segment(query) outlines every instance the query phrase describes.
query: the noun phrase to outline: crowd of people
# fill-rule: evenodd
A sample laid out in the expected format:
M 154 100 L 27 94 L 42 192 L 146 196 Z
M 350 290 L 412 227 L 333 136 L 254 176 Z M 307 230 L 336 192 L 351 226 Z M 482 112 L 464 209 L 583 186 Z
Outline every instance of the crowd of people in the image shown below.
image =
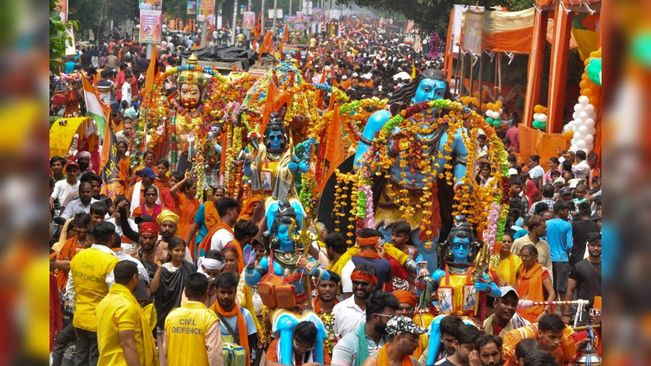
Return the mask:
M 128 190 L 113 199 L 104 194 L 99 168 L 92 166 L 90 152 L 80 151 L 73 157 L 54 156 L 50 159 L 51 283 L 57 300 L 52 308 L 52 364 L 61 365 L 70 357 L 76 365 L 279 365 L 283 347 L 291 347 L 294 365 L 317 366 L 317 355 L 323 355 L 323 364 L 340 366 L 365 365 L 572 365 L 587 343 L 594 341 L 571 328 L 600 323 L 601 269 L 601 188 L 597 154 L 566 151 L 545 161 L 534 154 L 523 164 L 518 163 L 517 121 L 498 130 L 510 153 L 509 222 L 487 274 L 500 291 L 489 298 L 485 319 L 433 312 L 427 298 L 423 305 L 420 283 L 427 271 L 406 269 L 405 262 L 415 261 L 418 254 L 410 239 L 410 224 L 401 220 L 391 225 L 391 241 L 383 243 L 375 229 L 360 229 L 351 247 L 343 234 L 321 223 L 304 266 L 320 273 L 311 280 L 309 308 L 321 318 L 326 327 L 325 338 L 311 321 L 301 320 L 292 331 L 293 343 L 280 345 L 278 331 L 270 328 L 269 309 L 263 304 L 261 291 L 250 280 L 271 253 L 263 197 L 255 194 L 241 203 L 223 186 L 211 187 L 203 203 L 197 199 L 197 184 L 190 173 L 171 171 L 168 159 L 156 160 L 154 152 L 145 152 L 141 161 L 131 164 L 133 121 L 138 118 L 148 60 L 141 45 L 115 40 L 98 47 L 88 47 L 66 64 L 66 73 L 84 72 L 98 88 L 102 101 L 112 107 L 111 121 L 117 132 L 120 176 Z M 411 80 L 414 72 L 438 65 L 404 43 L 401 34 L 365 31 L 355 37 L 330 39 L 317 35 L 302 68 L 306 79 L 319 83 L 327 81 L 341 88 L 352 99 L 390 96 Z M 158 56 L 161 70 L 179 65 L 178 50 L 166 43 Z M 82 97 L 77 95 L 79 108 L 68 108 L 75 103 L 52 103 L 53 114 L 85 115 Z M 53 77 L 52 89 L 77 93 L 72 79 Z M 490 168 L 479 165 L 476 181 L 488 183 Z M 576 298 L 590 301 L 587 306 L 569 305 Z M 546 303 L 525 307 L 518 305 L 523 301 Z M 398 250 L 403 260 L 388 252 L 389 246 Z M 567 301 L 558 307 L 552 301 Z

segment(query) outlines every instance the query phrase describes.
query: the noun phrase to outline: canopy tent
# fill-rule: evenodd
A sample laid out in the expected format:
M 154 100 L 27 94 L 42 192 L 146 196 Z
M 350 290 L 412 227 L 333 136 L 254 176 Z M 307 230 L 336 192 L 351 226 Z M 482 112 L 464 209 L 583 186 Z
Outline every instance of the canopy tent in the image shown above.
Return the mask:
M 528 55 L 531 51 L 533 24 L 535 9 L 531 8 L 521 11 L 514 12 L 496 11 L 484 12 L 482 27 L 482 46 L 483 50 L 498 52 L 524 53 Z

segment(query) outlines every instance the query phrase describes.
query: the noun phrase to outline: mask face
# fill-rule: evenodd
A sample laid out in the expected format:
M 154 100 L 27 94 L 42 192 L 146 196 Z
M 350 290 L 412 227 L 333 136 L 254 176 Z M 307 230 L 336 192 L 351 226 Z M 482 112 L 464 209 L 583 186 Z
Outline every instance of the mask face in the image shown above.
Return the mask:
M 285 140 L 283 132 L 275 130 L 270 132 L 268 136 L 269 146 L 269 151 L 273 153 L 277 153 L 282 151 L 284 148 L 285 144 Z
M 201 93 L 198 85 L 192 84 L 182 84 L 180 92 L 181 103 L 183 107 L 190 108 L 194 108 L 198 106 L 200 99 Z
M 469 252 L 470 242 L 468 238 L 453 238 L 451 243 L 452 249 L 453 261 L 456 263 L 462 263 L 467 262 Z
M 415 104 L 439 99 L 443 98 L 446 90 L 446 86 L 444 81 L 425 78 L 420 82 L 412 101 Z

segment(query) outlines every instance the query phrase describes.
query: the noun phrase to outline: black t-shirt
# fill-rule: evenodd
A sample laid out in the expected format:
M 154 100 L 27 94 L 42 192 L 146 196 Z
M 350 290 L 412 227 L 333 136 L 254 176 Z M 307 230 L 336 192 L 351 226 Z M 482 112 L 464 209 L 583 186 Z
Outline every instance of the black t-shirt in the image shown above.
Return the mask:
M 435 365 L 440 366 L 456 366 L 455 364 L 451 362 L 446 358 L 441 360 L 436 363 L 435 364 Z
M 593 232 L 599 232 L 599 225 L 593 221 L 588 219 L 581 219 L 576 221 L 572 222 L 572 227 L 573 247 L 572 245 L 569 261 L 570 265 L 573 265 L 583 260 L 586 248 L 587 240 L 588 235 Z
M 587 259 L 583 259 L 571 268 L 568 277 L 578 282 L 575 292 L 578 299 L 588 300 L 592 303 L 595 296 L 601 296 L 601 265 L 591 264 Z

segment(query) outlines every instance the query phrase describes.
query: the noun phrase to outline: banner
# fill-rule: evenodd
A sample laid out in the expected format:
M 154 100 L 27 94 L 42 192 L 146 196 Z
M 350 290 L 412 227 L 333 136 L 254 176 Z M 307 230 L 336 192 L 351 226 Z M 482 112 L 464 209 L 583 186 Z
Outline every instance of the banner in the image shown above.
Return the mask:
M 162 0 L 139 0 L 139 8 L 141 11 L 144 10 L 153 10 L 162 11 Z
M 484 14 L 481 12 L 466 11 L 464 19 L 463 30 L 461 44 L 464 49 L 476 55 L 481 54 L 482 50 L 482 27 Z
M 161 10 L 140 10 L 140 26 L 139 39 L 141 43 L 158 44 L 161 42 Z
M 246 11 L 242 13 L 242 29 L 246 29 L 250 31 L 252 31 L 255 26 L 255 12 Z
M 205 17 L 205 21 L 206 21 L 212 26 L 216 25 L 215 24 L 216 19 L 215 14 L 215 0 L 201 0 L 199 10 L 199 14 L 203 15 Z
M 187 5 L 187 15 L 196 15 L 197 13 L 197 4 L 195 0 L 188 0 Z
M 268 19 L 273 19 L 275 14 L 276 19 L 282 19 L 283 17 L 283 10 L 282 8 L 279 8 L 275 9 L 268 9 Z
M 55 11 L 59 13 L 60 18 L 62 22 L 67 22 L 68 18 L 68 0 L 58 0 L 55 9 Z

